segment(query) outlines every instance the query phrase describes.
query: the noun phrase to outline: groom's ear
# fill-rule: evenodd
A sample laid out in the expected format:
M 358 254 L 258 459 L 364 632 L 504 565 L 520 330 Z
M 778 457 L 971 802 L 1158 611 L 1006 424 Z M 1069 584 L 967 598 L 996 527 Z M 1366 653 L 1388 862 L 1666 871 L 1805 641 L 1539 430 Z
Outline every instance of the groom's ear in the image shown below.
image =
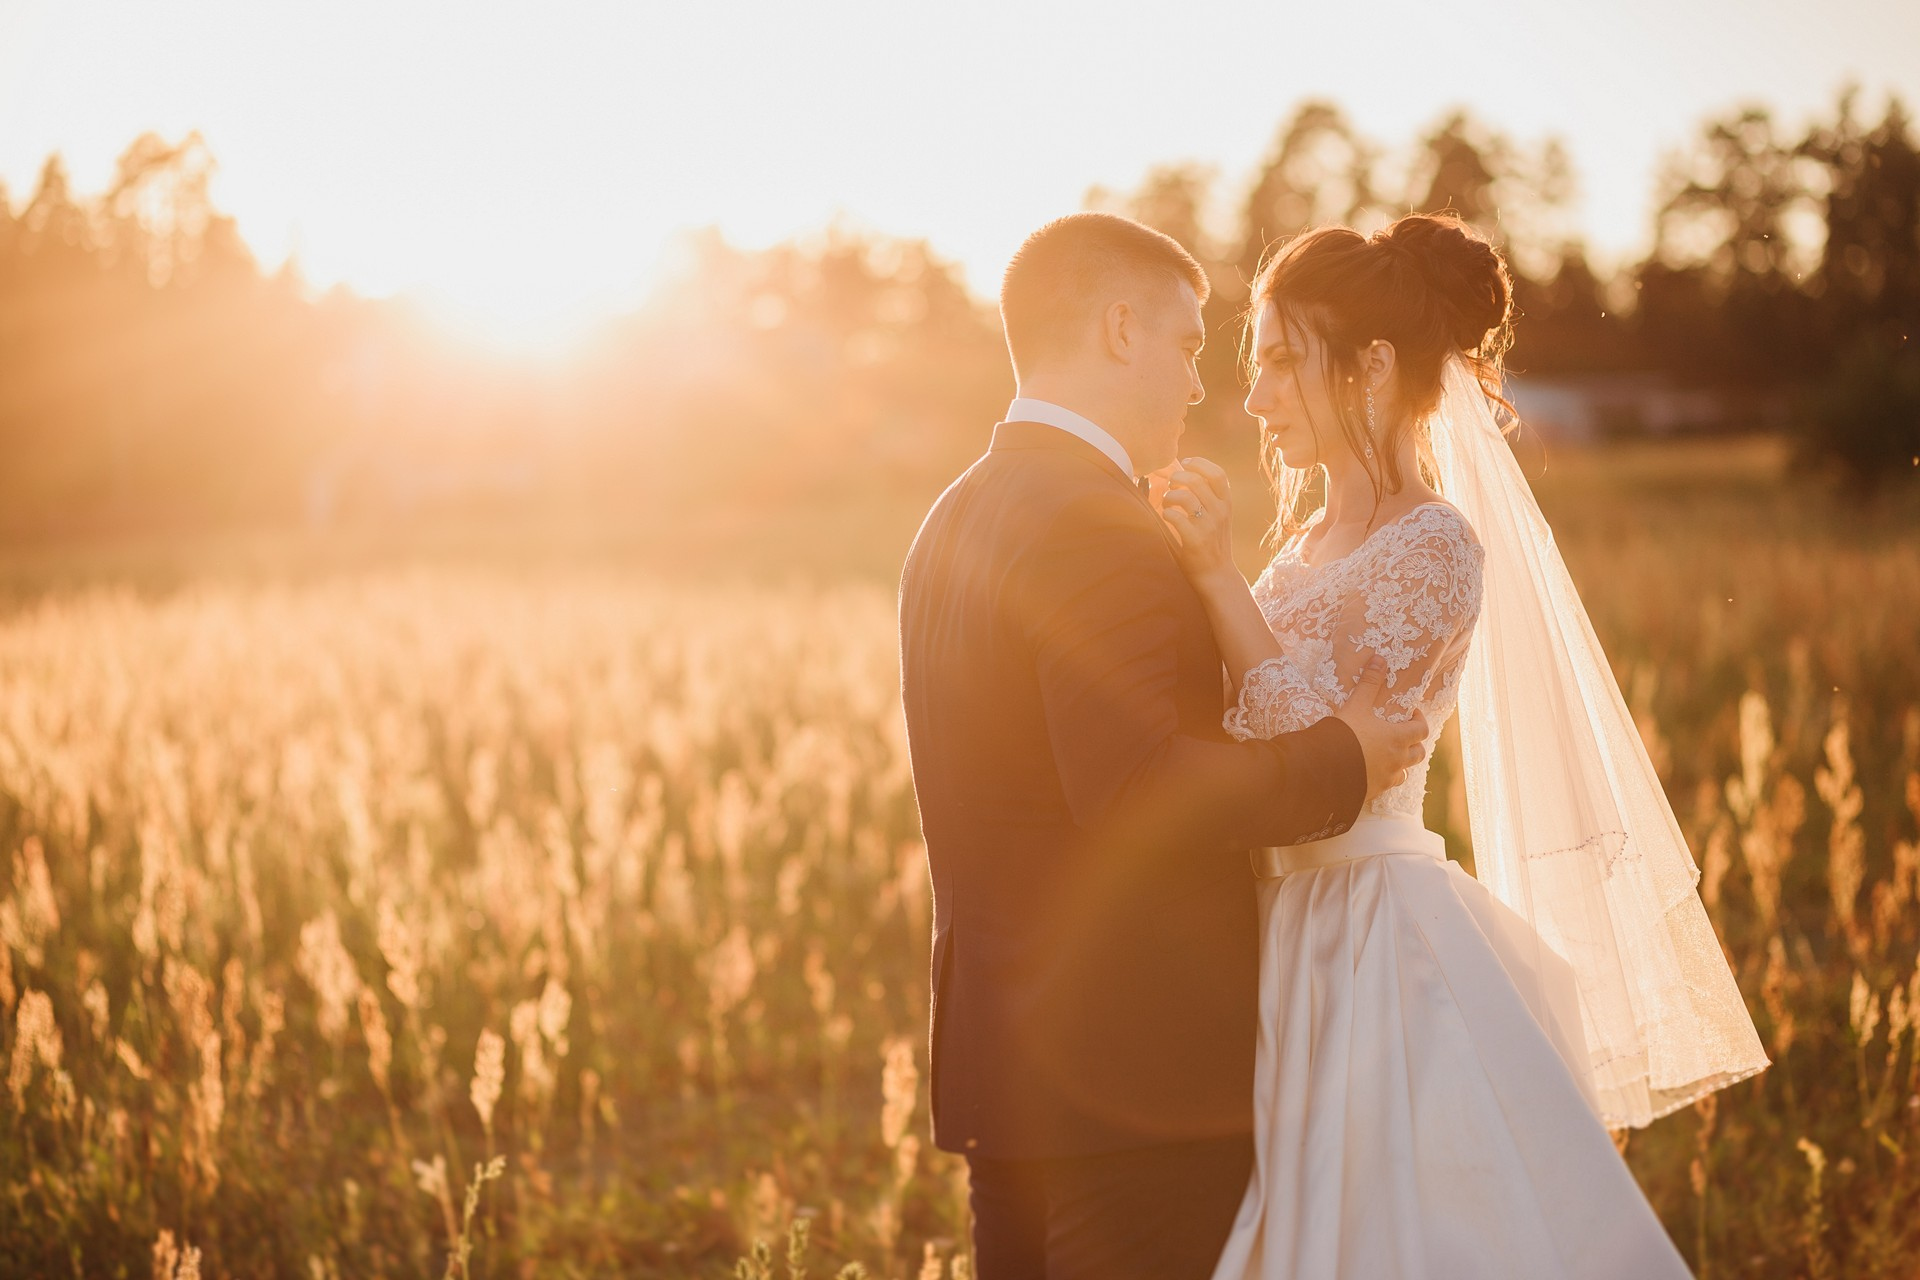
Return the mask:
M 1131 363 L 1138 349 L 1141 336 L 1141 320 L 1139 315 L 1126 300 L 1114 300 L 1101 311 L 1099 337 L 1104 353 L 1122 364 Z

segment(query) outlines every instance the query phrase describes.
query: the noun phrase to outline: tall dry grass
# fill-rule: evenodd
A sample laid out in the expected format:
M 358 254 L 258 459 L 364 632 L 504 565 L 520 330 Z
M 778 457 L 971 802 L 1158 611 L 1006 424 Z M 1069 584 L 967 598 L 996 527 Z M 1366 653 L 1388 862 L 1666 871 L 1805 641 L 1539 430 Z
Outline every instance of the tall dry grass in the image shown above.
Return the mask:
M 607 573 L 519 574 L 439 569 L 275 587 L 206 584 L 150 596 L 97 586 L 47 595 L 0 618 L 0 1028 L 0 1275 L 311 1276 L 828 1274 L 850 1260 L 881 1276 L 964 1276 L 964 1169 L 924 1141 L 927 890 L 897 703 L 891 599 L 885 587 L 663 589 Z M 1630 1138 L 1626 1153 L 1674 1236 L 1705 1276 L 1912 1277 L 1920 1267 L 1920 909 L 1920 524 L 1817 510 L 1757 463 L 1623 456 L 1550 474 L 1542 491 L 1703 869 L 1702 891 L 1776 1062 L 1772 1070 Z M 1459 790 L 1443 766 L 1428 804 L 1435 825 L 1459 832 Z

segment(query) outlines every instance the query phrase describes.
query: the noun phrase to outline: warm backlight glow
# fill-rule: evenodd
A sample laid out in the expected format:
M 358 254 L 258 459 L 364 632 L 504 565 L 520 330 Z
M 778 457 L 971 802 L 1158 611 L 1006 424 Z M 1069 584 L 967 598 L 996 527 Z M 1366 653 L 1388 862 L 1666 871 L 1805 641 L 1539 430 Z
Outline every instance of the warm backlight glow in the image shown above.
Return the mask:
M 1785 116 L 1825 108 L 1845 78 L 1920 99 L 1920 7 L 1903 0 L 1837 0 L 1809 32 L 1786 0 L 1552 6 L 1497 0 L 1491 12 L 1394 0 L 1371 8 L 1363 26 L 1342 6 L 1223 0 L 1198 5 L 973 3 L 930 8 L 867 0 L 798 5 L 366 3 L 284 6 L 237 0 L 0 0 L 0 170 L 17 205 L 49 151 L 61 151 L 82 191 L 101 190 L 117 154 L 140 132 L 203 133 L 220 167 L 213 193 L 269 267 L 291 253 L 314 284 L 421 293 L 460 328 L 510 342 L 550 347 L 643 295 L 663 246 L 679 228 L 714 225 L 735 242 L 756 246 L 818 229 L 839 215 L 899 235 L 924 237 L 989 292 L 1009 251 L 1036 222 L 1079 205 L 1088 186 L 1129 187 L 1153 163 L 1191 159 L 1215 165 L 1230 203 L 1293 104 L 1310 95 L 1336 98 L 1369 136 L 1409 143 L 1452 105 L 1463 105 L 1526 142 L 1562 134 L 1581 178 L 1574 219 L 1605 259 L 1643 249 L 1658 159 L 1729 102 L 1763 96 Z

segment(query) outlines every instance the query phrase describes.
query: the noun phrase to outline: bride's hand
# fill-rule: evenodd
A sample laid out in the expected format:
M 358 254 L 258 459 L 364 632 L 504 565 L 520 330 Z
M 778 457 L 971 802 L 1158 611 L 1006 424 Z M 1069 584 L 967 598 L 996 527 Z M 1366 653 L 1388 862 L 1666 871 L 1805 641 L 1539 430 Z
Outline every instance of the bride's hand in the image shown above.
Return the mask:
M 1230 481 L 1224 469 L 1206 458 L 1193 457 L 1180 460 L 1169 474 L 1159 513 L 1179 541 L 1179 558 L 1187 574 L 1197 583 L 1230 572 L 1239 577 L 1232 558 Z

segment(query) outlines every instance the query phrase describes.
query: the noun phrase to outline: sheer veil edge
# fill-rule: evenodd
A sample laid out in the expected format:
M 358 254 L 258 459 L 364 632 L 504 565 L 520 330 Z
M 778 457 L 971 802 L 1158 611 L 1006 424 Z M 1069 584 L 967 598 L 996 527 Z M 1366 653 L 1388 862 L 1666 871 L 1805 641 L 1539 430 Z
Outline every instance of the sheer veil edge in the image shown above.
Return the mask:
M 1477 876 L 1497 898 L 1522 916 L 1575 973 L 1601 1119 L 1611 1128 L 1642 1126 L 1769 1065 L 1752 1020 L 1695 888 L 1700 875 L 1552 535 L 1497 423 L 1493 404 L 1466 360 L 1450 360 L 1431 432 L 1442 492 L 1464 515 L 1486 550 L 1482 613 L 1462 671 L 1458 711 Z

